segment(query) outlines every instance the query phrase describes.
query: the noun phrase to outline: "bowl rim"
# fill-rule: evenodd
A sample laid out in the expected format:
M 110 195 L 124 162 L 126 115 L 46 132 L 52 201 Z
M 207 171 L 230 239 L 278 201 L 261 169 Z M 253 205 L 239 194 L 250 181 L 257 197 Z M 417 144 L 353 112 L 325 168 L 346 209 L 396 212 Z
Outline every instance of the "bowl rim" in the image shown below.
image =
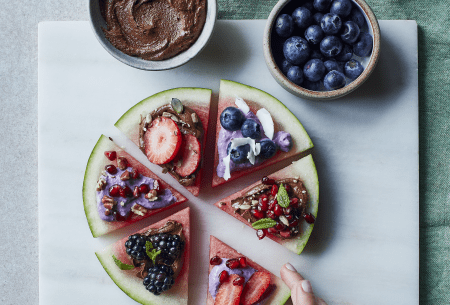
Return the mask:
M 346 95 L 352 92 L 366 81 L 374 69 L 379 59 L 381 39 L 379 25 L 376 17 L 369 5 L 363 0 L 350 0 L 357 4 L 364 12 L 370 24 L 373 34 L 373 46 L 371 55 L 368 63 L 362 74 L 356 79 L 344 87 L 336 90 L 328 91 L 313 91 L 294 84 L 284 75 L 276 63 L 271 50 L 272 29 L 276 19 L 283 7 L 292 0 L 279 0 L 269 15 L 264 32 L 263 39 L 263 52 L 266 64 L 270 72 L 277 82 L 288 91 L 293 94 L 299 96 L 314 100 L 327 100 L 336 99 Z
M 146 60 L 139 57 L 131 56 L 126 54 L 114 47 L 104 35 L 102 28 L 106 28 L 106 23 L 100 13 L 99 0 L 89 0 L 88 4 L 89 18 L 90 24 L 95 36 L 104 49 L 112 56 L 121 62 L 138 69 L 149 71 L 157 71 L 173 69 L 185 64 L 201 52 L 208 43 L 212 36 L 216 24 L 218 11 L 217 0 L 206 0 L 207 6 L 206 19 L 202 31 L 196 41 L 186 50 L 168 59 L 156 61 L 152 60 Z

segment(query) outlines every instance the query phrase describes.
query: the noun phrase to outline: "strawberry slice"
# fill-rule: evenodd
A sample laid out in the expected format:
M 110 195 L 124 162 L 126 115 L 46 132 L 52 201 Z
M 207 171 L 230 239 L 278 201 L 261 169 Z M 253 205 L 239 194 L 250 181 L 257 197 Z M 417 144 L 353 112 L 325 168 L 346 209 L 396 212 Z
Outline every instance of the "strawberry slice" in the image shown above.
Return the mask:
M 186 135 L 183 135 L 183 145 L 180 151 L 179 158 L 178 162 L 175 163 L 175 172 L 179 174 L 180 176 L 185 177 L 190 175 L 195 172 L 198 167 L 200 163 L 201 158 L 200 151 L 200 143 L 196 137 L 187 133 Z
M 256 303 L 262 296 L 269 286 L 270 282 L 270 273 L 257 271 L 253 274 L 245 285 L 243 290 L 241 299 L 240 304 L 245 305 L 250 305 Z
M 236 274 L 231 274 L 226 281 L 221 284 L 215 300 L 215 305 L 239 305 L 241 295 L 243 290 L 243 286 L 239 285 L 233 285 L 233 281 L 240 276 Z
M 176 123 L 170 119 L 165 117 L 161 117 L 153 122 L 152 126 L 145 131 L 144 137 L 145 153 L 150 162 L 157 164 L 165 164 L 171 161 L 178 154 L 182 141 L 181 133 Z

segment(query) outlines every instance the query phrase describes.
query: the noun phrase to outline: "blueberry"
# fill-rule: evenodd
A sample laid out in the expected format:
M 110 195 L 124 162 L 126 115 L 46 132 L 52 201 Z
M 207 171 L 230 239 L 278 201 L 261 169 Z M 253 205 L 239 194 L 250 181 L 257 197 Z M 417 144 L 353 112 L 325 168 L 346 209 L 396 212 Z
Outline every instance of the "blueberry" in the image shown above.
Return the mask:
M 292 36 L 286 40 L 283 46 L 283 52 L 286 59 L 294 65 L 298 65 L 302 64 L 308 60 L 310 53 L 310 48 L 306 40 L 298 36 Z
M 304 79 L 304 77 L 302 69 L 298 66 L 291 66 L 288 71 L 286 75 L 288 79 L 297 85 L 301 85 L 303 83 Z
M 304 35 L 306 40 L 310 43 L 310 44 L 315 45 L 319 44 L 322 39 L 323 39 L 324 35 L 324 34 L 320 26 L 316 25 L 310 25 L 306 30 Z
M 344 67 L 345 75 L 352 80 L 356 79 L 364 70 L 364 68 L 360 62 L 354 59 L 351 59 L 346 63 Z
M 312 49 L 314 50 L 311 50 L 310 58 L 313 59 L 319 59 L 323 61 L 325 57 L 324 56 L 320 51 L 321 50 Z
M 284 74 L 286 75 L 290 67 L 292 67 L 292 65 L 289 61 L 285 59 L 286 60 L 283 60 L 281 67 L 283 69 L 281 69 Z
M 345 62 L 351 59 L 353 55 L 353 49 L 350 45 L 346 44 L 343 44 L 342 50 L 339 54 L 335 56 L 335 59 L 341 62 Z
M 302 6 L 306 8 L 312 13 L 314 10 L 313 3 L 311 2 L 306 2 L 306 3 L 302 5 Z
M 366 20 L 364 15 L 357 7 L 353 7 L 350 14 L 349 19 L 350 20 L 356 23 L 360 29 L 363 29 L 366 24 Z
M 241 128 L 241 132 L 244 138 L 245 137 L 249 137 L 253 139 L 257 139 L 261 137 L 260 125 L 254 120 L 252 119 L 246 119 L 242 125 Z
M 313 23 L 320 26 L 321 21 L 324 15 L 322 13 L 318 12 L 314 14 L 313 17 Z
M 330 91 L 338 89 L 344 87 L 346 83 L 344 74 L 338 71 L 334 70 L 332 70 L 325 75 L 324 80 L 324 85 L 326 89 Z
M 324 12 L 328 10 L 332 2 L 332 0 L 314 0 L 313 5 L 315 9 L 321 12 Z
M 250 146 L 249 144 L 245 144 L 234 148 L 230 151 L 230 158 L 235 164 L 239 164 L 243 163 L 247 161 L 247 156 L 250 150 Z
M 342 26 L 342 22 L 341 17 L 336 14 L 326 13 L 328 14 L 325 14 L 321 21 L 321 25 L 320 23 L 322 29 L 325 34 L 337 34 L 340 30 Z
M 281 37 L 286 37 L 284 38 L 290 37 L 294 29 L 294 24 L 293 20 L 291 16 L 287 14 L 282 14 L 277 18 L 275 26 L 275 30 L 277 34 Z
M 268 159 L 274 156 L 277 150 L 277 147 L 275 143 L 269 139 L 264 139 L 260 141 L 261 146 L 261 150 L 259 156 L 260 156 L 265 159 Z
M 362 32 L 364 33 L 361 33 L 359 38 L 357 42 L 354 44 L 353 49 L 354 54 L 361 57 L 369 56 L 372 50 L 373 39 L 371 35 L 368 33 Z
M 322 60 L 318 59 L 310 59 L 305 65 L 303 71 L 305 78 L 313 82 L 319 81 L 325 75 L 326 69 Z
M 344 73 L 344 64 L 335 60 L 336 59 L 330 59 L 324 62 L 324 66 L 326 67 L 327 72 L 329 72 L 333 70 L 340 71 L 338 72 Z
M 310 10 L 304 7 L 299 7 L 292 12 L 292 17 L 293 19 L 295 24 L 300 28 L 307 28 L 312 22 L 312 15 Z
M 223 128 L 230 131 L 235 131 L 240 129 L 243 122 L 244 122 L 245 118 L 244 114 L 237 108 L 233 107 L 228 107 L 221 113 L 220 117 L 220 121 Z
M 334 36 L 327 36 L 321 41 L 320 46 L 320 50 L 324 56 L 329 57 L 333 57 L 340 53 L 342 50 L 343 45 L 341 41 L 338 37 Z
M 308 81 L 310 80 L 305 79 L 302 85 L 303 88 L 313 91 L 320 91 L 321 82 L 320 81 L 314 82 Z
M 331 5 L 330 12 L 334 14 L 336 14 L 344 18 L 348 16 L 351 12 L 352 8 L 352 4 L 350 0 L 334 0 Z
M 352 21 L 346 21 L 343 25 L 343 31 L 341 35 L 341 39 L 345 42 L 349 44 L 353 44 L 358 38 L 360 33 L 360 29 L 356 23 Z

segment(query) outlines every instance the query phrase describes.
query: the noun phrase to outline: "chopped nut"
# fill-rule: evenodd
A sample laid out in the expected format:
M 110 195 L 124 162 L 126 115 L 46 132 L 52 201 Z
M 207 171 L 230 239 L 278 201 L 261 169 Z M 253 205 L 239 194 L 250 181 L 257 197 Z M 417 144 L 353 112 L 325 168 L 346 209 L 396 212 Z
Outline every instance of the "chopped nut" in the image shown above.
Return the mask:
M 106 209 L 111 210 L 113 208 L 113 204 L 111 203 L 105 203 L 103 204 Z
M 226 203 L 224 202 L 219 202 L 220 207 L 221 206 L 226 205 Z
M 163 175 L 164 174 L 168 172 L 169 171 L 168 168 L 164 167 L 162 170 Z
M 306 190 L 303 190 L 302 193 L 305 194 L 306 192 Z
M 298 183 L 298 180 L 294 179 L 293 181 L 294 183 Z
M 250 224 L 251 220 L 249 217 L 247 220 Z
M 259 201 L 258 203 L 258 200 L 252 200 L 251 204 L 254 206 L 258 205 Z
M 125 201 L 121 201 L 120 204 L 122 207 L 125 206 Z
M 120 178 L 122 181 L 126 181 L 130 179 L 131 179 L 131 175 L 129 171 L 125 171 L 121 174 Z
M 150 124 L 152 122 L 152 118 L 151 113 L 148 113 L 145 118 L 145 122 L 146 124 Z
M 106 195 L 105 194 L 101 200 L 101 201 L 104 205 L 106 204 L 110 204 L 115 205 L 118 203 L 111 197 Z
M 163 112 L 162 115 L 164 117 L 171 118 L 172 114 L 168 112 Z
M 284 215 L 280 215 L 282 216 L 279 216 L 279 219 L 284 225 L 289 226 L 289 222 L 285 216 Z
M 157 195 L 157 191 L 154 189 L 150 190 L 145 196 L 145 198 L 149 200 L 150 201 L 154 201 L 158 199 Z
M 238 202 L 235 203 L 231 206 L 235 209 L 239 209 L 239 205 L 240 206 Z
M 107 216 L 109 216 L 111 213 L 109 209 L 105 209 L 104 215 L 105 214 Z
M 241 205 L 238 207 L 243 210 L 247 210 L 251 209 L 251 205 L 245 204 Z
M 107 184 L 105 179 L 101 178 L 100 178 L 97 183 L 96 189 L 97 191 L 101 191 L 101 190 L 105 189 L 106 185 Z
M 199 122 L 198 121 L 198 117 L 196 113 L 194 111 L 191 115 L 192 121 L 195 123 Z
M 123 170 L 127 168 L 128 166 L 128 162 L 126 158 L 124 157 L 118 157 L 117 162 L 119 169 Z
M 144 216 L 146 212 L 147 214 L 147 209 L 144 207 L 138 204 L 134 204 L 131 209 L 132 212 L 138 215 L 143 216 Z
M 179 122 L 178 118 L 174 115 L 173 114 L 170 118 L 175 122 Z

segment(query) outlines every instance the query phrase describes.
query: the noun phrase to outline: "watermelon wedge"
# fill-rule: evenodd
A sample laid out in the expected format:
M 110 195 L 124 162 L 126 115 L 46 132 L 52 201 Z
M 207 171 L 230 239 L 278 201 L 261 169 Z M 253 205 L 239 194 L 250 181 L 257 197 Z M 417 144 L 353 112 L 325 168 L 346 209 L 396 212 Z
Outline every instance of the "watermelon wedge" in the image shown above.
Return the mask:
M 264 299 L 264 305 L 278 305 L 283 304 L 290 298 L 290 290 L 281 279 L 248 258 L 246 258 L 246 265 L 258 271 L 251 276 L 256 278 L 256 273 L 260 273 L 263 275 L 270 275 L 270 281 L 269 285 L 262 280 L 266 276 L 258 277 L 258 281 L 253 281 L 251 277 L 247 283 L 253 283 L 252 289 L 245 289 L 245 284 L 242 294 L 240 295 L 241 303 L 246 299 L 255 295 L 258 295 L 262 293 L 260 301 Z M 243 257 L 243 255 L 213 236 L 210 236 L 210 259 L 216 256 L 220 257 L 222 259 L 237 259 Z M 215 301 L 208 288 L 207 305 L 217 304 L 219 300 Z M 263 285 L 265 290 L 258 293 L 258 289 Z M 209 274 L 215 266 L 210 264 L 209 269 Z M 254 285 L 259 282 L 261 285 Z M 253 293 L 250 296 L 246 293 Z M 220 292 L 220 285 L 219 290 Z
M 132 107 L 115 123 L 115 126 L 131 139 L 137 145 L 141 147 L 139 131 L 139 125 L 142 119 L 146 117 L 151 112 L 165 105 L 170 105 L 173 98 L 180 100 L 183 105 L 195 111 L 203 127 L 204 132 L 200 142 L 202 151 L 199 153 L 203 157 L 203 152 L 207 135 L 210 107 L 211 95 L 212 91 L 209 89 L 197 88 L 175 88 L 155 94 L 143 100 Z M 197 197 L 199 193 L 202 170 L 200 161 L 200 166 L 196 173 L 194 173 L 195 177 L 194 183 L 185 188 Z M 190 168 L 190 164 L 182 164 L 178 167 L 186 168 Z M 176 178 L 176 174 L 170 173 Z
M 286 159 L 300 154 L 313 147 L 313 143 L 302 125 L 292 112 L 281 102 L 276 98 L 265 92 L 256 88 L 228 80 L 221 80 L 220 85 L 216 134 L 216 140 L 214 170 L 214 174 L 212 182 L 213 187 L 217 186 Z M 263 108 L 268 111 L 263 111 L 264 121 L 268 121 L 266 134 L 271 134 L 278 131 L 284 131 L 290 133 L 292 141 L 292 145 L 289 151 L 278 150 L 274 156 L 261 163 L 248 168 L 232 171 L 230 176 L 226 181 L 222 174 L 224 166 L 220 164 L 220 177 L 217 169 L 220 163 L 219 148 L 222 156 L 226 155 L 225 151 L 227 146 L 223 144 L 219 147 L 218 142 L 219 138 L 219 134 L 222 128 L 220 120 L 220 116 L 226 107 L 237 107 L 236 102 L 236 98 L 241 98 L 246 103 L 250 110 L 255 114 Z M 270 122 L 272 117 L 273 124 Z
M 162 180 L 138 161 L 122 149 L 106 136 L 102 135 L 99 139 L 92 152 L 88 161 L 85 173 L 83 187 L 83 198 L 85 214 L 93 237 L 97 237 L 126 226 L 145 218 L 175 206 L 188 200 L 177 191 Z M 102 173 L 107 165 L 113 165 L 118 168 L 117 162 L 121 158 L 125 158 L 130 166 L 134 169 L 141 175 L 158 181 L 161 189 L 167 190 L 167 192 L 175 197 L 175 201 L 169 205 L 164 207 L 153 209 L 148 209 L 143 216 L 133 213 L 127 220 L 113 221 L 106 221 L 101 219 L 98 211 L 97 194 L 97 183 Z M 117 197 L 118 201 L 122 197 Z
M 147 305 L 155 305 L 159 304 L 163 305 L 180 305 L 188 303 L 188 285 L 189 263 L 190 239 L 190 227 L 189 208 L 186 208 L 136 233 L 141 233 L 146 231 L 151 228 L 158 228 L 164 226 L 168 220 L 175 221 L 182 224 L 185 243 L 183 254 L 183 264 L 173 286 L 168 290 L 157 296 L 147 291 L 142 279 L 136 276 L 136 270 L 121 270 L 114 261 L 113 256 L 125 264 L 132 265 L 132 261 L 126 253 L 125 243 L 128 239 L 127 237 L 111 245 L 100 252 L 95 253 L 100 262 L 105 270 L 117 286 L 130 297 L 141 304 Z
M 306 212 L 315 219 L 317 216 L 319 200 L 319 183 L 315 164 L 311 155 L 309 155 L 299 160 L 294 162 L 290 165 L 279 171 L 274 173 L 268 177 L 275 180 L 290 178 L 295 178 L 302 182 L 307 191 L 309 198 L 306 207 Z M 303 250 L 310 236 L 314 226 L 314 223 L 307 223 L 307 221 L 300 221 L 299 234 L 292 238 L 284 238 L 271 234 L 266 234 L 269 238 L 284 246 L 295 253 L 300 254 Z M 239 197 L 241 197 L 256 186 L 261 184 L 261 181 L 259 181 L 237 193 L 227 197 L 215 203 L 215 206 L 251 227 L 253 225 L 236 212 L 232 206 L 231 201 Z

